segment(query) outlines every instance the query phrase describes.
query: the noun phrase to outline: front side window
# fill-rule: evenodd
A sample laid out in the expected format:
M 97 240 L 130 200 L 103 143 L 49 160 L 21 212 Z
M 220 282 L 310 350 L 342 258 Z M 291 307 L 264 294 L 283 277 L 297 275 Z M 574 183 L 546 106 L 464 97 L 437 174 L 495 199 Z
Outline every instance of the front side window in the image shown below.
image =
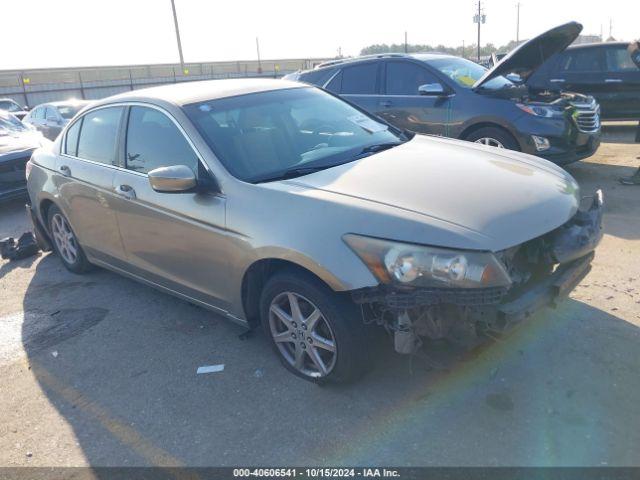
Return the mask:
M 135 172 L 146 173 L 157 168 L 176 165 L 184 165 L 192 169 L 197 176 L 198 168 L 198 158 L 182 133 L 170 119 L 160 111 L 150 108 L 134 106 L 130 109 L 125 150 L 126 168 Z
M 343 68 L 342 75 L 340 93 L 345 94 L 375 94 L 376 90 L 378 63 L 370 63 L 368 64 L 359 65 Z
M 36 119 L 44 119 L 44 108 L 42 107 L 38 107 L 33 113 L 33 118 Z
M 116 145 L 120 121 L 123 109 L 122 107 L 108 107 L 95 110 L 84 115 L 78 143 L 77 157 L 109 165 L 117 165 L 116 152 Z
M 355 160 L 401 143 L 407 139 L 394 129 L 337 98 L 319 89 L 309 87 L 277 90 L 208 101 L 185 106 L 185 111 L 216 155 L 231 174 L 242 180 L 254 183 L 282 178 L 290 178 Z
M 439 83 L 436 77 L 422 67 L 413 63 L 407 62 L 394 61 L 387 63 L 386 74 L 386 95 L 419 95 L 418 88 L 422 85 L 433 83 Z
M 58 116 L 56 112 L 54 107 L 47 107 L 46 110 L 46 119 L 49 120 L 58 120 Z
M 69 120 L 75 116 L 81 108 L 81 106 L 59 106 L 58 109 L 59 114 L 65 119 Z
M 577 49 L 566 54 L 561 61 L 561 70 L 568 72 L 602 72 L 605 70 L 605 66 L 601 48 L 594 49 Z

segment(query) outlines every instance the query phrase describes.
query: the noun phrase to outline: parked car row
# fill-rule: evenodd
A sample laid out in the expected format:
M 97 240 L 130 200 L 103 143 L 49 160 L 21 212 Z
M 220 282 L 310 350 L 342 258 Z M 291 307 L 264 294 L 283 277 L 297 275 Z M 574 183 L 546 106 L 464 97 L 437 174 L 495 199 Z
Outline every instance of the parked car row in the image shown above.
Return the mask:
M 517 47 L 490 70 L 466 59 L 444 54 L 390 54 L 328 62 L 308 71 L 291 74 L 284 78 L 317 85 L 354 103 L 401 129 L 419 133 L 440 135 L 533 154 L 559 164 L 567 164 L 593 155 L 600 144 L 600 107 L 594 97 L 557 88 L 537 88 L 529 81 L 546 61 L 564 51 L 577 37 L 582 29 L 580 24 L 572 22 L 555 28 Z

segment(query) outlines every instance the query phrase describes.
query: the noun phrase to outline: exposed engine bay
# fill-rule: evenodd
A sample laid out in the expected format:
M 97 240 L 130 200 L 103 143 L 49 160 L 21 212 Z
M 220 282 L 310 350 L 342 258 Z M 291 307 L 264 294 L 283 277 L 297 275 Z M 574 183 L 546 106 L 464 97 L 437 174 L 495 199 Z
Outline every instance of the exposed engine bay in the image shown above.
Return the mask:
M 555 302 L 567 296 L 589 271 L 595 248 L 603 236 L 602 223 L 603 206 L 602 193 L 598 189 L 589 208 L 585 210 L 579 210 L 569 221 L 554 230 L 520 245 L 496 253 L 512 280 L 510 287 L 472 288 L 424 288 L 389 286 L 380 286 L 358 290 L 352 293 L 354 301 L 360 306 L 364 323 L 382 325 L 393 337 L 396 352 L 407 354 L 415 353 L 423 344 L 423 339 L 437 340 L 444 339 L 463 345 L 473 345 L 481 338 L 504 332 L 508 327 L 525 319 L 541 308 L 547 306 L 555 306 Z

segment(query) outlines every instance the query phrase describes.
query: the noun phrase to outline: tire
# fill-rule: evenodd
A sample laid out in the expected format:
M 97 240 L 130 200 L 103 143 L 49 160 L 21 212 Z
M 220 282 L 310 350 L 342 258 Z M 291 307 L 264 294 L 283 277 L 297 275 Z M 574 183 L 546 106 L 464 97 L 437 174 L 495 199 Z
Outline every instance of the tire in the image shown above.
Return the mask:
M 486 144 L 484 140 L 486 139 L 493 140 L 499 143 L 503 147 L 489 143 L 490 145 L 497 146 L 500 148 L 505 148 L 511 150 L 519 151 L 521 150 L 519 145 L 515 138 L 508 132 L 502 128 L 494 127 L 482 127 L 482 128 L 475 130 L 465 137 L 465 140 L 478 143 Z
M 367 335 L 366 326 L 359 320 L 359 311 L 351 301 L 334 292 L 310 274 L 292 269 L 277 273 L 268 280 L 262 292 L 260 302 L 260 315 L 264 330 L 281 362 L 289 371 L 306 380 L 321 384 L 329 382 L 338 383 L 348 383 L 354 381 L 364 374 L 368 365 L 366 339 Z M 300 315 L 292 314 L 291 299 L 292 295 L 297 304 Z M 322 369 L 318 363 L 316 354 L 320 357 Z M 273 307 L 279 308 L 280 314 L 276 314 Z M 328 347 L 334 346 L 333 353 Z
M 57 206 L 53 205 L 48 209 L 47 221 L 51 239 L 52 248 L 63 264 L 68 270 L 74 273 L 79 274 L 85 273 L 91 270 L 92 266 L 87 259 L 78 241 L 65 216 Z M 67 232 L 65 241 L 64 236 L 65 231 Z

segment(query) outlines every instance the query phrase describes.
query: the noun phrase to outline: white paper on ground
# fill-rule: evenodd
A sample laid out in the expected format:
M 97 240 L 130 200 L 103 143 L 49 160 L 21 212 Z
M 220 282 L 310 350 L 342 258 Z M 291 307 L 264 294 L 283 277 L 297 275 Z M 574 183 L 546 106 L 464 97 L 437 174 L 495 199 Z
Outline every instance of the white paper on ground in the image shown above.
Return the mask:
M 201 374 L 212 373 L 220 372 L 224 370 L 224 364 L 220 364 L 218 365 L 214 365 L 204 366 L 198 367 L 197 372 L 197 374 Z

